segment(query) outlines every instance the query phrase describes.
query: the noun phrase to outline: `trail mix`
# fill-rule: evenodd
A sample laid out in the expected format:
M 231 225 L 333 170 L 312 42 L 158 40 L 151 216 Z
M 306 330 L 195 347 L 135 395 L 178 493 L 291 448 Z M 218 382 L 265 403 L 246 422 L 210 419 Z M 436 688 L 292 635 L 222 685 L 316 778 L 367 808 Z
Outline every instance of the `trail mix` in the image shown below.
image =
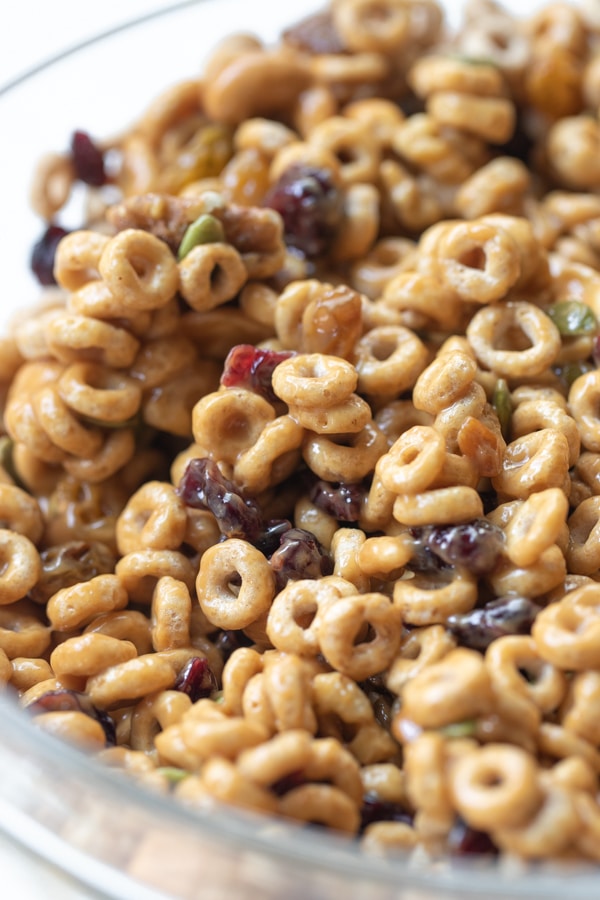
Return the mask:
M 518 20 L 489 0 L 468 2 L 459 32 L 450 34 L 435 0 L 332 0 L 331 5 L 287 28 L 273 47 L 244 33 L 217 46 L 200 76 L 170 86 L 113 142 L 75 130 L 67 150 L 41 159 L 31 199 L 45 225 L 30 262 L 44 289 L 43 305 L 17 320 L 0 344 L 3 427 L 0 479 L 0 674 L 36 726 L 75 744 L 95 758 L 194 808 L 223 802 L 345 833 L 374 853 L 476 854 L 595 861 L 600 860 L 600 97 L 600 16 L 596 5 L 556 3 Z M 79 184 L 88 185 L 81 229 L 64 228 L 63 209 Z

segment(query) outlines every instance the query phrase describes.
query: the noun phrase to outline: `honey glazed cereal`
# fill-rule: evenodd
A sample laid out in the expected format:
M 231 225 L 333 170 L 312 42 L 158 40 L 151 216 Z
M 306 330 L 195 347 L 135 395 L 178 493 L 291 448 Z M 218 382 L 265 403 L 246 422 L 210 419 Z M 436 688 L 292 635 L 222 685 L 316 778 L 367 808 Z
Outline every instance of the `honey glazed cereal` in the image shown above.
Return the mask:
M 491 0 L 468 0 L 460 29 L 451 33 L 435 0 L 331 0 L 330 5 L 287 28 L 272 46 L 249 34 L 235 34 L 216 47 L 200 76 L 167 87 L 119 137 L 104 142 L 75 130 L 68 150 L 44 157 L 35 174 L 31 200 L 46 229 L 32 251 L 32 268 L 44 287 L 41 306 L 16 320 L 1 341 L 0 378 L 3 418 L 0 478 L 0 681 L 41 728 L 177 802 L 201 809 L 221 802 L 345 834 L 367 852 L 598 862 L 600 847 L 600 22 L 596 3 L 555 3 L 519 19 Z M 87 185 L 80 229 L 61 225 L 74 186 Z

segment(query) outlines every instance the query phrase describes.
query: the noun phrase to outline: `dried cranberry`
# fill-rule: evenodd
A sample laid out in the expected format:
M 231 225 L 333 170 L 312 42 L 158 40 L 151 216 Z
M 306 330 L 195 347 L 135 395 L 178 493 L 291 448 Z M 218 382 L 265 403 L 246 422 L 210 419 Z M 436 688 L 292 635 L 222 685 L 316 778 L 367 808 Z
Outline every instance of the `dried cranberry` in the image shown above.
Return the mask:
M 107 712 L 94 706 L 86 695 L 72 690 L 63 688 L 47 691 L 26 707 L 29 713 L 35 715 L 50 712 L 62 712 L 69 711 L 82 712 L 99 722 L 105 733 L 107 744 L 112 745 L 116 744 L 116 728 L 113 720 Z
M 78 130 L 72 133 L 71 142 L 71 156 L 77 179 L 91 186 L 99 187 L 106 183 L 106 174 L 103 153 L 86 132 Z
M 263 201 L 264 205 L 277 211 L 283 219 L 284 227 L 284 239 L 287 245 L 309 258 L 320 256 L 326 251 L 341 222 L 343 214 L 343 197 L 341 191 L 336 187 L 331 174 L 328 170 L 300 164 L 295 164 L 284 171 L 280 178 L 268 191 Z
M 421 530 L 421 540 L 427 548 L 447 564 L 466 568 L 476 575 L 483 575 L 493 570 L 500 556 L 504 541 L 504 535 L 501 529 L 486 519 L 480 518 L 467 523 L 455 525 L 431 526 Z
M 479 855 L 496 855 L 499 851 L 487 833 L 474 829 L 468 825 L 460 818 L 458 818 L 451 829 L 448 838 L 448 847 L 450 854 L 456 856 Z
M 309 490 L 309 498 L 318 508 L 340 521 L 347 522 L 356 522 L 359 518 L 366 491 L 363 485 L 350 483 L 331 483 L 324 480 L 317 480 Z
M 207 458 L 194 458 L 188 463 L 177 489 L 185 504 L 191 507 L 208 509 L 215 515 L 221 532 L 227 537 L 238 537 L 254 542 L 262 533 L 262 516 L 258 505 L 252 500 L 243 497 L 237 486 L 223 475 L 216 462 Z
M 227 387 L 243 387 L 258 393 L 270 402 L 275 402 L 277 399 L 272 387 L 272 374 L 277 365 L 295 354 L 291 351 L 280 351 L 264 350 L 249 344 L 242 344 L 232 347 L 225 360 L 223 373 L 221 377 L 221 384 Z
M 375 794 L 368 793 L 364 795 L 361 811 L 361 822 L 360 831 L 362 832 L 369 825 L 375 822 L 384 821 L 403 822 L 411 826 L 413 819 L 412 815 L 401 804 L 391 801 L 384 800 Z
M 318 579 L 332 572 L 332 564 L 330 558 L 314 534 L 307 530 L 299 528 L 291 528 L 281 537 L 280 546 L 270 558 L 271 567 L 275 574 L 277 587 L 280 591 L 290 580 L 311 579 Z
M 508 635 L 528 634 L 540 607 L 527 597 L 512 596 L 492 600 L 484 606 L 462 614 L 455 614 L 448 617 L 446 625 L 449 630 L 457 639 L 460 644 L 469 648 L 484 652 L 493 640 Z
M 33 273 L 41 285 L 47 286 L 56 285 L 56 280 L 54 274 L 54 264 L 57 247 L 61 239 L 69 233 L 66 229 L 56 225 L 49 225 L 42 236 L 33 246 L 30 261 L 30 266 Z
M 217 679 L 205 658 L 201 657 L 193 657 L 185 665 L 176 678 L 173 689 L 186 694 L 194 702 L 200 699 L 209 697 L 218 687 Z

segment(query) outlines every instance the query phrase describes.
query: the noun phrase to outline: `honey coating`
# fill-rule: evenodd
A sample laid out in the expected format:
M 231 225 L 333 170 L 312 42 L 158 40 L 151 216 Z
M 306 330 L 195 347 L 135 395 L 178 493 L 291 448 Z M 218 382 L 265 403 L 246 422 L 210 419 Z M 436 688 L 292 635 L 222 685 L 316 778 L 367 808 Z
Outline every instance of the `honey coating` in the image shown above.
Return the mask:
M 118 139 L 101 143 L 79 132 L 69 151 L 40 160 L 30 200 L 48 229 L 33 253 L 34 267 L 45 287 L 41 306 L 17 321 L 0 343 L 0 684 L 15 695 L 34 725 L 180 803 L 201 807 L 219 801 L 345 834 L 367 853 L 425 856 L 435 861 L 472 852 L 509 859 L 595 862 L 600 859 L 600 373 L 600 21 L 589 7 L 558 2 L 518 19 L 491 0 L 471 0 L 458 31 L 450 33 L 436 0 L 333 0 L 319 14 L 290 25 L 272 47 L 248 35 L 233 35 L 216 48 L 200 74 L 166 88 Z M 55 232 L 76 181 L 86 183 L 87 201 L 80 229 Z

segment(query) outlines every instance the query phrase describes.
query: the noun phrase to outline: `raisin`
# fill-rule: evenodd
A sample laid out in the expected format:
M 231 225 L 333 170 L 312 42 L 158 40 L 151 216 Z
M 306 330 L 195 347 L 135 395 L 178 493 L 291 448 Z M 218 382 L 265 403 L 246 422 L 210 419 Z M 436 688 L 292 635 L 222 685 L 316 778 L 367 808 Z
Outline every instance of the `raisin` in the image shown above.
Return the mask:
M 174 684 L 173 689 L 184 693 L 189 696 L 193 703 L 200 699 L 209 697 L 218 687 L 217 679 L 205 658 L 201 657 L 192 657 L 179 673 Z
M 359 518 L 366 491 L 362 484 L 332 483 L 322 480 L 317 480 L 309 490 L 309 499 L 320 509 L 340 521 L 347 522 L 356 522 Z
M 86 132 L 78 130 L 72 133 L 71 142 L 71 156 L 77 179 L 91 186 L 100 187 L 106 183 L 106 174 L 103 153 Z
M 33 247 L 30 259 L 30 268 L 40 284 L 44 286 L 50 286 L 57 284 L 54 274 L 54 266 L 56 251 L 60 240 L 69 233 L 66 229 L 56 225 L 50 225 Z
M 528 598 L 516 596 L 493 599 L 484 606 L 462 614 L 455 614 L 448 617 L 446 625 L 461 645 L 482 652 L 496 639 L 508 635 L 528 634 L 540 607 Z
M 270 562 L 276 577 L 277 590 L 282 590 L 289 580 L 312 579 L 317 579 L 332 573 L 332 564 L 330 558 L 314 534 L 304 529 L 298 528 L 291 528 L 282 535 L 279 547 L 271 557 Z
M 456 525 L 430 526 L 414 531 L 417 540 L 446 564 L 466 568 L 475 575 L 481 575 L 491 572 L 495 566 L 501 554 L 504 541 L 504 534 L 500 528 L 487 520 L 480 518 L 467 523 Z
M 223 475 L 215 461 L 207 458 L 191 459 L 186 468 L 177 489 L 185 504 L 194 508 L 208 509 L 214 514 L 222 534 L 228 537 L 238 537 L 254 543 L 263 531 L 262 515 L 258 505 L 252 500 L 243 497 L 237 486 Z
M 268 191 L 262 204 L 277 211 L 283 220 L 285 244 L 309 258 L 317 257 L 325 253 L 341 222 L 343 215 L 343 195 L 334 183 L 332 175 L 328 170 L 296 163 L 288 168 Z

